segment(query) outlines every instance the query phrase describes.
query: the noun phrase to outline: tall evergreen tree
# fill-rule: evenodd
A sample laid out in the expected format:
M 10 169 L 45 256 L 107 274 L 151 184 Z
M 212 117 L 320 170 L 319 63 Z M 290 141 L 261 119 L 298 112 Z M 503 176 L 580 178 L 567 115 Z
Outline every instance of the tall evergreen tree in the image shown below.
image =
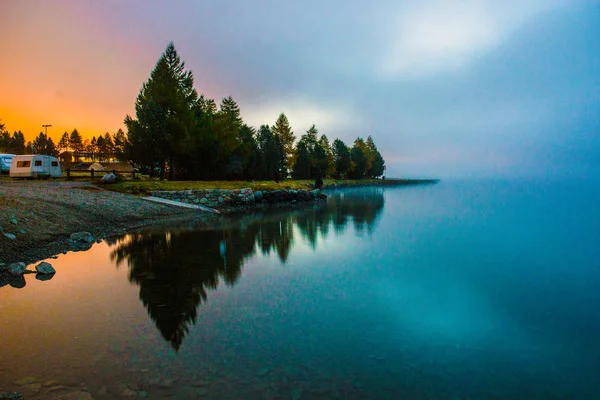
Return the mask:
M 337 138 L 333 143 L 333 153 L 334 157 L 335 167 L 336 174 L 338 178 L 343 178 L 347 177 L 348 172 L 350 168 L 351 162 L 350 151 L 348 147 L 344 142 Z
M 125 161 L 125 149 L 127 145 L 127 138 L 125 134 L 121 128 L 114 134 L 114 155 L 117 160 L 121 161 Z
M 332 176 L 335 172 L 335 164 L 332 149 L 329 143 L 327 136 L 323 134 L 320 139 L 318 143 L 324 154 L 320 156 L 319 167 L 321 171 L 321 177 L 328 177 Z
M 292 175 L 295 179 L 309 179 L 311 174 L 311 155 L 307 139 L 304 134 L 303 136 L 296 145 L 296 149 L 295 160 Z
M 282 157 L 281 150 L 281 145 L 278 137 L 272 133 L 271 128 L 267 125 L 262 125 L 259 129 L 257 137 L 257 142 L 262 154 L 265 167 L 266 176 L 262 177 L 265 179 L 271 179 L 280 172 L 281 166 L 280 162 Z
M 385 162 L 382 156 L 379 152 L 377 147 L 374 142 L 373 138 L 369 135 L 366 142 L 366 146 L 368 150 L 368 155 L 369 161 L 367 164 L 367 175 L 371 177 L 378 177 L 383 175 L 384 170 Z
M 83 141 L 82 137 L 76 128 L 71 133 L 69 137 L 69 144 L 74 154 L 75 159 L 77 160 L 80 156 L 81 154 L 84 150 L 83 145 Z
M 287 116 L 283 113 L 281 113 L 272 129 L 273 133 L 278 136 L 282 146 L 282 153 L 281 168 L 284 175 L 286 176 L 291 165 L 291 159 L 294 153 L 294 145 L 295 137 L 288 120 Z
M 104 160 L 107 161 L 114 158 L 114 143 L 110 133 L 106 132 L 104 136 L 103 135 L 104 153 Z
M 351 158 L 353 165 L 351 173 L 354 179 L 362 179 L 365 175 L 367 171 L 368 151 L 365 143 L 362 138 L 357 138 L 351 150 Z
M 230 157 L 241 144 L 240 137 L 240 130 L 243 123 L 240 114 L 240 108 L 230 95 L 229 97 L 222 99 L 219 112 L 216 115 L 214 121 L 214 127 L 217 137 L 217 147 L 218 163 L 221 170 L 230 161 Z
M 194 82 L 192 72 L 185 70 L 185 64 L 180 58 L 172 42 L 170 42 L 158 61 L 147 82 L 144 83 L 136 101 L 136 120 L 127 115 L 125 122 L 128 129 L 128 136 L 129 154 L 136 157 L 135 162 L 147 162 L 149 157 L 159 163 L 163 172 L 168 162 L 169 168 L 169 178 L 173 179 L 177 167 L 176 161 L 179 156 L 189 150 L 190 136 L 194 128 L 194 116 L 193 109 L 198 99 L 197 91 L 192 87 Z M 157 150 L 151 151 L 152 155 L 144 156 L 143 149 L 149 146 L 158 146 Z
M 31 146 L 27 146 L 23 132 L 19 130 L 14 132 L 10 140 L 9 147 L 9 153 L 20 155 L 18 154 L 27 154 L 27 149 L 31 150 Z
M 166 165 L 166 155 L 163 148 L 160 145 L 164 140 L 166 133 L 166 117 L 163 109 L 152 101 L 144 101 L 137 105 L 136 103 L 136 113 L 137 119 L 135 120 L 128 115 L 125 119 L 125 124 L 128 131 L 128 136 L 125 149 L 125 153 L 127 158 L 147 168 L 151 177 L 155 176 L 156 169 L 159 168 L 161 178 L 163 178 Z
M 8 152 L 9 146 L 10 148 L 11 137 L 8 131 L 0 131 L 0 151 L 4 152 Z
M 58 150 L 61 152 L 68 151 L 70 147 L 69 140 L 69 136 L 68 132 L 65 131 L 62 135 L 57 145 Z
M 59 154 L 54 143 L 52 139 L 42 132 L 37 136 L 34 140 L 32 144 L 32 153 L 38 154 L 56 156 Z

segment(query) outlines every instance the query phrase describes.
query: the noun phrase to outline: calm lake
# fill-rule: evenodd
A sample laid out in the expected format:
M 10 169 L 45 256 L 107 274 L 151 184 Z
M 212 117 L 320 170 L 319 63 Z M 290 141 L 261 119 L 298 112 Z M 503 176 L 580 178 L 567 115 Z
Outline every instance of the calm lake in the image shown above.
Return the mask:
M 373 188 L 331 191 L 327 203 L 239 217 L 222 217 L 188 226 L 147 230 L 95 244 L 89 251 L 64 254 L 50 261 L 58 272 L 47 282 L 27 274 L 25 288 L 0 287 L 0 392 L 19 391 L 29 399 L 48 398 L 76 390 L 85 390 L 96 400 L 122 397 L 240 399 L 600 399 L 600 192 L 592 185 L 570 183 L 451 181 L 431 185 L 387 189 Z

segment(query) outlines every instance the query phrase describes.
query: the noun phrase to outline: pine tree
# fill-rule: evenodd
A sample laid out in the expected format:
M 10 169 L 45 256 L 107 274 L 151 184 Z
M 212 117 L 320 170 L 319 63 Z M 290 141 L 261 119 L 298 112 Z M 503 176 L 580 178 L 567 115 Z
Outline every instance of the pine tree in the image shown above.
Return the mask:
M 241 143 L 239 136 L 242 125 L 242 121 L 239 107 L 230 95 L 229 97 L 222 99 L 219 112 L 216 115 L 214 121 L 214 128 L 217 134 L 218 156 L 221 167 L 228 163 L 229 158 Z
M 107 161 L 114 158 L 114 143 L 110 133 L 106 132 L 103 138 L 104 146 L 104 160 Z
M 114 155 L 117 160 L 121 161 L 125 161 L 125 149 L 127 145 L 127 138 L 125 134 L 121 128 L 114 134 Z
M 69 137 L 69 144 L 74 154 L 73 154 L 76 160 L 79 158 L 84 149 L 83 148 L 83 140 L 80 134 L 77 129 L 74 129 L 71 133 Z
M 54 143 L 52 139 L 42 132 L 40 132 L 38 136 L 34 139 L 33 143 L 29 144 L 33 153 L 38 154 L 56 156 L 59 154 Z
M 20 131 L 15 131 L 10 139 L 9 144 L 9 153 L 20 155 L 18 154 L 27 154 L 27 150 L 31 151 L 31 146 L 27 146 L 25 140 L 24 133 Z
M 337 138 L 333 143 L 333 152 L 335 167 L 336 174 L 338 178 L 346 178 L 349 170 L 351 162 L 350 151 L 348 147 L 344 142 Z
M 281 168 L 280 162 L 281 160 L 281 145 L 278 137 L 273 134 L 270 127 L 267 125 L 262 125 L 259 129 L 257 139 L 258 146 L 262 154 L 262 158 L 265 166 L 265 174 L 264 179 L 273 179 L 274 175 L 279 175 Z
M 11 137 L 8 131 L 0 131 L 0 151 L 4 152 L 8 152 L 9 151 L 10 141 Z
M 368 172 L 367 170 L 367 175 L 375 178 L 383 175 L 384 170 L 385 162 L 382 156 L 379 152 L 371 136 L 368 136 L 366 144 L 368 151 L 369 162 L 367 164 Z
M 351 150 L 351 159 L 353 163 L 353 168 L 351 172 L 353 179 L 363 179 L 367 171 L 368 154 L 368 150 L 364 141 L 362 138 L 357 138 Z
M 309 146 L 306 139 L 304 134 L 297 144 L 296 148 L 295 161 L 293 168 L 292 176 L 296 179 L 309 179 L 311 174 L 311 156 Z
M 163 173 L 168 163 L 169 169 L 169 179 L 174 179 L 176 167 L 176 160 L 189 152 L 191 140 L 190 136 L 194 129 L 195 120 L 193 111 L 198 100 L 197 92 L 193 87 L 194 80 L 191 71 L 185 70 L 185 64 L 180 58 L 172 42 L 170 42 L 151 73 L 150 78 L 144 83 L 136 101 L 136 120 L 126 115 L 125 123 L 128 129 L 128 148 L 126 152 L 137 163 L 158 163 Z M 155 166 L 151 164 L 150 169 L 154 171 Z
M 319 140 L 319 147 L 323 150 L 325 158 L 321 162 L 319 166 L 321 170 L 321 177 L 328 177 L 332 176 L 335 172 L 335 164 L 332 149 L 329 143 L 327 136 L 323 134 Z
M 68 151 L 70 147 L 69 139 L 69 135 L 68 132 L 65 131 L 62 135 L 58 143 L 57 147 L 61 152 Z
M 278 136 L 282 146 L 282 153 L 281 168 L 284 175 L 286 176 L 291 165 L 291 159 L 294 153 L 294 146 L 295 136 L 291 129 L 288 119 L 284 113 L 281 113 L 272 129 L 273 133 Z

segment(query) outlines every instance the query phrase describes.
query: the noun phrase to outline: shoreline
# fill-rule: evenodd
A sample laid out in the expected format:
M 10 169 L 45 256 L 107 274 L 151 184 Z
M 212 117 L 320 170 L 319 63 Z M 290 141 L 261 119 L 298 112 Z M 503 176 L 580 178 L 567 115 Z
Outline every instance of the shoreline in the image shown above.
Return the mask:
M 144 227 L 173 225 L 209 219 L 212 214 L 199 210 L 184 208 L 178 206 L 151 202 L 137 196 L 116 192 L 85 182 L 20 182 L 0 185 L 0 267 L 5 267 L 14 262 L 24 262 L 29 265 L 69 251 L 74 251 L 69 240 L 71 233 L 84 231 L 90 232 L 96 241 L 134 231 Z M 323 189 L 331 190 L 372 186 L 408 186 L 437 183 L 439 180 L 389 180 L 377 185 L 370 181 L 362 184 L 330 184 L 324 185 Z M 223 214 L 237 216 L 273 207 L 292 208 L 296 204 L 288 201 L 269 205 L 258 203 L 252 206 L 230 207 L 214 207 Z M 320 200 L 315 200 L 297 204 L 310 204 Z M 5 233 L 16 237 L 11 240 Z

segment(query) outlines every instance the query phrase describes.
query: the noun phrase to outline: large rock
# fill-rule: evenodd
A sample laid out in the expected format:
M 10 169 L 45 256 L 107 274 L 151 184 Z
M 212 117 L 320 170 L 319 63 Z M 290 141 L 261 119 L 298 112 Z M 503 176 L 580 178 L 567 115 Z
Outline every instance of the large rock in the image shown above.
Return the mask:
M 101 182 L 110 184 L 115 182 L 116 180 L 116 175 L 112 173 L 107 173 L 101 178 Z
M 52 274 L 56 273 L 56 271 L 49 262 L 42 262 L 35 266 L 36 271 L 40 274 Z
M 84 251 L 90 249 L 95 241 L 93 236 L 88 232 L 79 232 L 73 233 L 70 237 L 70 243 L 72 251 Z
M 70 235 L 70 239 L 72 242 L 83 243 L 93 243 L 95 240 L 93 236 L 88 232 L 83 231 L 81 232 L 77 232 Z
M 24 272 L 26 268 L 26 264 L 23 262 L 16 262 L 18 263 L 13 263 L 8 266 L 8 271 L 14 276 L 18 276 L 23 275 Z
M 263 199 L 263 192 L 261 191 L 256 191 L 254 194 L 254 195 L 256 202 L 261 202 Z

